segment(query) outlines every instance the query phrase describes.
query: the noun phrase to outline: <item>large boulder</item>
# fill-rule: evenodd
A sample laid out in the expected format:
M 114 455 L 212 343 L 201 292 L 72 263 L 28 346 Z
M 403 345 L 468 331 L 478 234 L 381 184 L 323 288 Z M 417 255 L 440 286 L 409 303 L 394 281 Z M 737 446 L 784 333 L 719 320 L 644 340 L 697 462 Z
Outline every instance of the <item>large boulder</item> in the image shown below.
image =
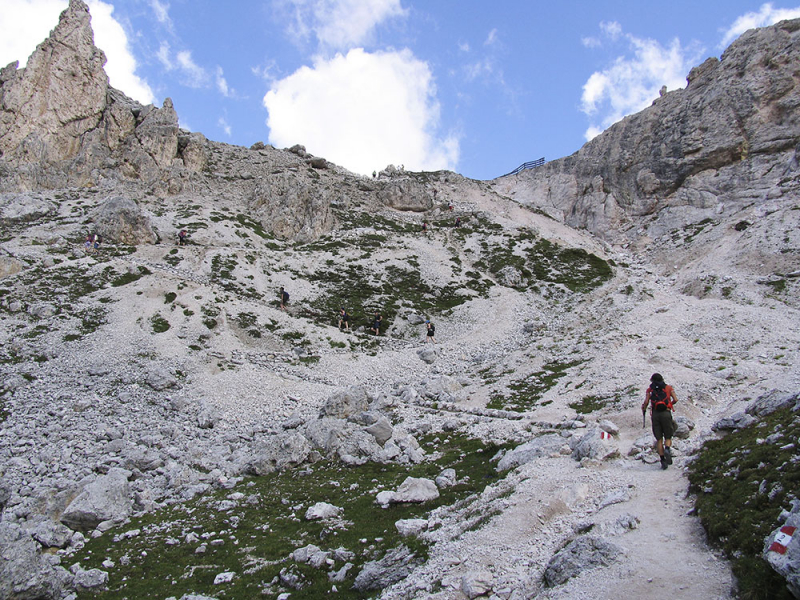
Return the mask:
M 608 434 L 599 427 L 595 427 L 586 432 L 580 439 L 571 438 L 570 445 L 572 449 L 572 457 L 576 460 L 580 461 L 585 458 L 599 460 L 606 460 L 619 457 L 620 453 L 618 444 L 613 437 Z
M 365 386 L 352 386 L 344 390 L 337 391 L 328 398 L 320 411 L 320 416 L 343 419 L 365 411 L 368 409 L 370 401 Z
M 603 566 L 608 566 L 622 554 L 623 550 L 618 546 L 600 537 L 585 535 L 577 538 L 568 543 L 564 548 L 555 554 L 546 567 L 543 578 L 547 588 L 562 584 L 583 572 Z
M 148 217 L 133 199 L 117 196 L 108 199 L 98 208 L 94 215 L 94 221 L 98 233 L 108 240 L 119 243 L 135 245 L 156 242 L 157 238 Z
M 406 578 L 416 566 L 424 562 L 405 545 L 389 550 L 381 560 L 366 562 L 354 581 L 353 588 L 361 593 L 383 589 Z
M 434 481 L 423 478 L 407 477 L 396 491 L 383 491 L 378 493 L 376 497 L 376 503 L 386 507 L 391 504 L 408 503 L 421 503 L 439 498 L 439 491 Z
M 546 434 L 520 445 L 504 454 L 498 463 L 496 470 L 502 472 L 516 468 L 537 458 L 548 456 L 554 453 L 558 453 L 560 448 L 564 445 L 564 438 L 557 434 Z
M 353 423 L 339 419 L 326 418 L 311 421 L 304 426 L 303 432 L 313 446 L 329 456 L 335 456 L 347 464 L 363 464 L 369 461 L 378 461 L 382 462 L 388 457 L 374 436 Z
M 257 439 L 241 461 L 241 471 L 246 474 L 259 475 L 264 475 L 300 465 L 307 460 L 312 449 L 310 442 L 302 435 L 296 432 L 286 432 L 275 435 L 261 437 Z
M 68 572 L 56 564 L 59 559 L 49 554 L 43 554 L 40 546 L 17 524 L 5 521 L 0 521 L 0 599 L 28 600 L 60 598 L 62 591 L 71 578 Z
M 748 415 L 752 415 L 756 417 L 763 417 L 772 413 L 782 408 L 791 407 L 800 402 L 800 394 L 796 393 L 787 393 L 776 390 L 771 391 L 759 397 L 748 405 L 745 410 Z
M 83 531 L 92 530 L 105 521 L 121 522 L 131 514 L 133 506 L 128 479 L 132 472 L 119 468 L 111 468 L 107 474 L 99 477 L 84 487 L 82 492 L 78 494 L 66 508 L 60 519 L 62 523 L 74 530 Z
M 750 414 L 740 411 L 726 417 L 724 417 L 715 422 L 710 428 L 714 431 L 730 431 L 745 428 L 757 422 L 758 420 Z

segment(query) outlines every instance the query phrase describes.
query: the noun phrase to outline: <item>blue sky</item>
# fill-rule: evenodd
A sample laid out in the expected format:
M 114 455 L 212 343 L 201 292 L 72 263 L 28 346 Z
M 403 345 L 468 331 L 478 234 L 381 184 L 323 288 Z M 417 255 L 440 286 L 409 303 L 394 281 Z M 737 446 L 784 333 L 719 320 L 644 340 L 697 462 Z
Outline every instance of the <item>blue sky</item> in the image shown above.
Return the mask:
M 612 123 L 650 104 L 663 84 L 671 90 L 684 86 L 689 69 L 711 56 L 719 56 L 728 44 L 746 29 L 800 16 L 800 1 L 767 3 L 742 0 L 588 0 L 584 1 L 366 0 L 88 0 L 97 44 L 107 53 L 110 83 L 140 102 L 160 105 L 166 97 L 172 98 L 183 126 L 217 141 L 248 146 L 259 140 L 281 148 L 303 143 L 309 152 L 365 175 L 393 163 L 411 170 L 449 169 L 476 179 L 492 179 L 543 155 L 548 161 L 568 155 Z M 55 25 L 68 0 L 4 0 L 0 18 L 0 66 L 19 59 L 21 65 Z

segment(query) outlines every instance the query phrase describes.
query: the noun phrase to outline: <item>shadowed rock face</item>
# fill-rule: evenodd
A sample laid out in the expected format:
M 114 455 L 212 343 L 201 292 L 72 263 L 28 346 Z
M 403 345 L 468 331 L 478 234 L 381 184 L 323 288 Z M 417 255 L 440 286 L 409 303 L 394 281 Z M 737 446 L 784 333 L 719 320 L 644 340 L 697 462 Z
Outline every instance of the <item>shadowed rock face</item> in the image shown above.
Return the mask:
M 641 217 L 660 212 L 665 208 L 714 210 L 756 202 L 797 189 L 797 147 L 800 140 L 800 89 L 794 76 L 800 67 L 800 19 L 745 33 L 724 52 L 721 59 L 711 58 L 689 72 L 687 88 L 665 94 L 644 110 L 617 123 L 573 155 L 520 174 L 497 179 L 498 190 L 526 204 L 537 206 L 568 224 L 613 240 Z M 673 211 L 679 220 L 686 217 L 686 211 Z

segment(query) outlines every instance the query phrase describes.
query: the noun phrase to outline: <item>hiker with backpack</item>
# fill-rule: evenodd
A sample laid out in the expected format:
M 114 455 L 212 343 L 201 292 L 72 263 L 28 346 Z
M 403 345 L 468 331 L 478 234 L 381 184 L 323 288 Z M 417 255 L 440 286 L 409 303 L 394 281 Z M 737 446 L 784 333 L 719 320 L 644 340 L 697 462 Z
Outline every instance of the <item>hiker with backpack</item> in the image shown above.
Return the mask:
M 349 324 L 350 320 L 350 316 L 344 307 L 340 307 L 339 320 L 338 324 L 340 331 L 344 327 L 345 330 L 350 330 Z
M 672 438 L 674 431 L 674 422 L 672 414 L 674 404 L 678 401 L 672 386 L 666 384 L 661 374 L 655 372 L 650 379 L 651 383 L 646 392 L 645 400 L 641 407 L 644 416 L 649 403 L 651 407 L 651 421 L 653 433 L 657 440 L 657 450 L 660 457 L 661 468 L 665 470 L 672 462 Z
M 280 290 L 280 309 L 282 310 L 286 310 L 286 304 L 288 304 L 289 298 L 289 294 L 285 291 L 283 287 L 281 287 Z
M 380 335 L 380 329 L 382 321 L 382 316 L 379 311 L 376 311 L 370 331 L 376 335 L 376 336 Z
M 426 343 L 430 342 L 436 344 L 435 337 L 435 326 L 430 320 L 426 320 L 426 327 L 427 330 L 426 335 Z

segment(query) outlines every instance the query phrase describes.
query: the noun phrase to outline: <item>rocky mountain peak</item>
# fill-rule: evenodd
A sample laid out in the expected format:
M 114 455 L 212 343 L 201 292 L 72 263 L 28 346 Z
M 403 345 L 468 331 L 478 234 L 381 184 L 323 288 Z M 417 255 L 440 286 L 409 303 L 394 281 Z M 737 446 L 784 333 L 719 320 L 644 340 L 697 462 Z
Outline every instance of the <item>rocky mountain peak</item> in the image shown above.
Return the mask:
M 800 138 L 800 89 L 796 77 L 800 62 L 800 19 L 746 32 L 723 53 L 720 59 L 710 58 L 687 74 L 688 87 L 663 94 L 649 107 L 618 122 L 570 156 L 550 162 L 541 167 L 497 180 L 497 189 L 523 203 L 535 206 L 574 227 L 584 228 L 610 241 L 639 240 L 641 223 L 657 216 L 663 231 L 690 221 L 700 221 L 721 212 L 728 214 L 750 204 L 798 190 L 797 149 Z
M 106 61 L 105 53 L 94 45 L 90 14 L 85 3 L 80 0 L 71 0 L 68 9 L 62 13 L 58 24 L 49 37 L 38 46 L 23 69 L 17 69 L 18 63 L 13 63 L 4 69 L 0 78 L 0 152 L 5 157 L 11 157 L 22 162 L 57 161 L 74 157 L 80 150 L 81 136 L 97 127 L 103 116 L 108 88 L 108 78 L 103 68 Z

